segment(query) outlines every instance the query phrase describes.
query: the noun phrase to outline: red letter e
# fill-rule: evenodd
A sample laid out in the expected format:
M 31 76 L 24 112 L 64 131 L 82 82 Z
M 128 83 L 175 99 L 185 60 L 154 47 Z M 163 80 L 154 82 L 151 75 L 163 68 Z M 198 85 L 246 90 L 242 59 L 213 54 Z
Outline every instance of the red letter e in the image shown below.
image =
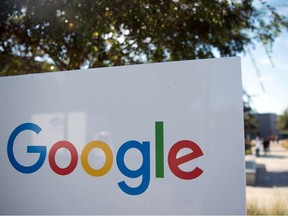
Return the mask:
M 203 155 L 203 153 L 201 149 L 197 144 L 192 141 L 188 140 L 181 140 L 174 144 L 171 148 L 168 154 L 168 164 L 170 168 L 174 175 L 182 179 L 190 180 L 199 177 L 203 172 L 203 170 L 197 167 L 191 171 L 187 172 L 180 169 L 179 166 L 182 164 L 197 158 Z M 188 148 L 192 150 L 192 152 L 181 157 L 177 158 L 177 155 L 179 151 L 184 148 Z

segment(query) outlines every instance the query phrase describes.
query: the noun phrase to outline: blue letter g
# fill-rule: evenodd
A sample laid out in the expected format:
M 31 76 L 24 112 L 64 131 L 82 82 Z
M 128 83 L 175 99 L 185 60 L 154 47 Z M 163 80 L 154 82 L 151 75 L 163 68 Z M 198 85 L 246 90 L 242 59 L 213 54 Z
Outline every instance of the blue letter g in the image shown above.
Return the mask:
M 14 142 L 16 138 L 22 131 L 27 130 L 31 130 L 37 133 L 38 134 L 41 130 L 41 129 L 38 125 L 31 123 L 25 123 L 20 125 L 16 128 L 14 130 L 11 134 L 8 141 L 7 149 L 8 157 L 10 161 L 10 162 L 15 169 L 22 173 L 26 173 L 27 174 L 35 172 L 42 166 L 45 160 L 46 154 L 46 146 L 27 146 L 27 153 L 39 153 L 40 155 L 38 160 L 34 165 L 28 166 L 24 166 L 17 162 L 14 155 L 13 150 Z

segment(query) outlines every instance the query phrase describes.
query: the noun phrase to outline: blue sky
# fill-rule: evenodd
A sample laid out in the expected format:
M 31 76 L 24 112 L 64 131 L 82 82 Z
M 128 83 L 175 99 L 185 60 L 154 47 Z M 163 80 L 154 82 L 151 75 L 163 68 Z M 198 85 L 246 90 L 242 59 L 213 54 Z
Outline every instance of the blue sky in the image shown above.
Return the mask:
M 256 45 L 255 49 L 250 49 L 256 65 L 260 74 L 260 79 L 256 70 L 253 64 L 251 55 L 247 54 L 241 56 L 242 66 L 242 77 L 243 87 L 251 97 L 252 103 L 252 107 L 259 113 L 272 113 L 281 114 L 288 106 L 288 34 L 286 29 L 276 40 L 273 46 L 273 50 L 271 55 L 273 64 L 271 62 L 262 45 L 258 44 Z M 288 1 L 280 1 L 281 0 L 267 1 L 276 5 L 281 5 L 279 9 L 279 13 L 288 15 Z M 264 89 L 260 86 L 263 84 Z M 285 2 L 285 4 L 281 3 Z
M 242 77 L 243 87 L 251 97 L 252 101 L 252 106 L 257 112 L 262 113 L 272 113 L 281 114 L 288 106 L 288 33 L 286 32 L 276 39 L 274 46 L 272 54 L 272 59 L 274 66 L 270 61 L 266 53 L 264 48 L 260 45 L 257 46 L 255 50 L 251 50 L 252 55 L 255 61 L 255 63 L 260 73 L 260 80 L 257 74 L 255 67 L 253 65 L 251 55 L 247 54 L 245 56 L 241 56 L 242 66 Z M 264 91 L 261 86 L 261 81 L 264 87 Z

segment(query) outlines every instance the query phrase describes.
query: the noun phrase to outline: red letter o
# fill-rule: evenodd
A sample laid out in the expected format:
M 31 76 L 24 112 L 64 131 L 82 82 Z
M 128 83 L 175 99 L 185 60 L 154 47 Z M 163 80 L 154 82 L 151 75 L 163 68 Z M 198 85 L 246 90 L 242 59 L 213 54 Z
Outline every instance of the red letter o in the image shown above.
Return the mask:
M 75 149 L 74 145 L 67 141 L 59 141 L 53 145 L 49 153 L 49 163 L 52 170 L 56 173 L 60 175 L 67 175 L 71 173 L 75 168 L 77 164 L 78 160 L 78 156 L 76 148 Z M 59 167 L 56 163 L 55 158 L 56 152 L 61 148 L 65 148 L 70 152 L 71 156 L 71 161 L 69 165 L 65 168 L 63 168 Z

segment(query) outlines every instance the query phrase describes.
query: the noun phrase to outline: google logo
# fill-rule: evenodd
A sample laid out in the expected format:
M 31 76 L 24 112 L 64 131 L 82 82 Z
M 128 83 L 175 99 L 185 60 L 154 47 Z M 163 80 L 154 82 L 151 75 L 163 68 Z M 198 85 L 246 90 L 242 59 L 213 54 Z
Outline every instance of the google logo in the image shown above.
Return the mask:
M 80 157 L 81 163 L 83 168 L 86 173 L 94 177 L 101 177 L 108 173 L 112 169 L 114 157 L 112 151 L 107 143 L 100 141 L 91 141 L 85 146 L 79 155 L 74 145 L 67 141 L 59 141 L 53 144 L 48 154 L 48 161 L 51 168 L 57 175 L 67 175 L 73 172 L 78 163 L 78 157 Z M 142 181 L 138 186 L 134 187 L 129 186 L 124 180 L 118 183 L 118 185 L 122 191 L 130 195 L 139 195 L 146 191 L 150 183 L 150 141 L 142 141 L 130 140 L 123 143 L 119 148 L 116 154 L 116 163 L 119 170 L 123 175 L 129 178 L 137 178 L 142 177 Z M 180 168 L 180 165 L 193 160 L 204 155 L 201 149 L 195 142 L 188 140 L 180 140 L 173 145 L 168 152 L 167 162 L 170 169 L 173 174 L 180 179 L 189 180 L 197 178 L 203 173 L 202 169 L 196 166 L 192 171 L 185 171 Z M 41 168 L 45 161 L 47 153 L 47 146 L 27 146 L 27 153 L 39 153 L 39 158 L 32 166 L 25 166 L 19 163 L 15 157 L 13 150 L 15 140 L 20 133 L 27 130 L 39 134 L 42 130 L 37 124 L 31 123 L 23 123 L 14 129 L 9 138 L 7 146 L 7 152 L 10 163 L 16 170 L 22 173 L 30 174 L 35 172 Z M 155 123 L 155 178 L 164 178 L 164 123 L 161 121 Z M 136 149 L 142 154 L 142 163 L 138 169 L 136 170 L 129 169 L 125 163 L 125 154 L 131 149 Z M 104 164 L 101 168 L 95 169 L 89 163 L 88 156 L 92 149 L 99 149 L 103 151 L 106 157 Z M 68 166 L 63 168 L 63 167 L 58 166 L 55 158 L 57 151 L 62 148 L 65 148 L 70 152 L 71 160 Z M 179 157 L 177 155 L 179 151 L 186 148 L 191 150 L 191 152 Z

